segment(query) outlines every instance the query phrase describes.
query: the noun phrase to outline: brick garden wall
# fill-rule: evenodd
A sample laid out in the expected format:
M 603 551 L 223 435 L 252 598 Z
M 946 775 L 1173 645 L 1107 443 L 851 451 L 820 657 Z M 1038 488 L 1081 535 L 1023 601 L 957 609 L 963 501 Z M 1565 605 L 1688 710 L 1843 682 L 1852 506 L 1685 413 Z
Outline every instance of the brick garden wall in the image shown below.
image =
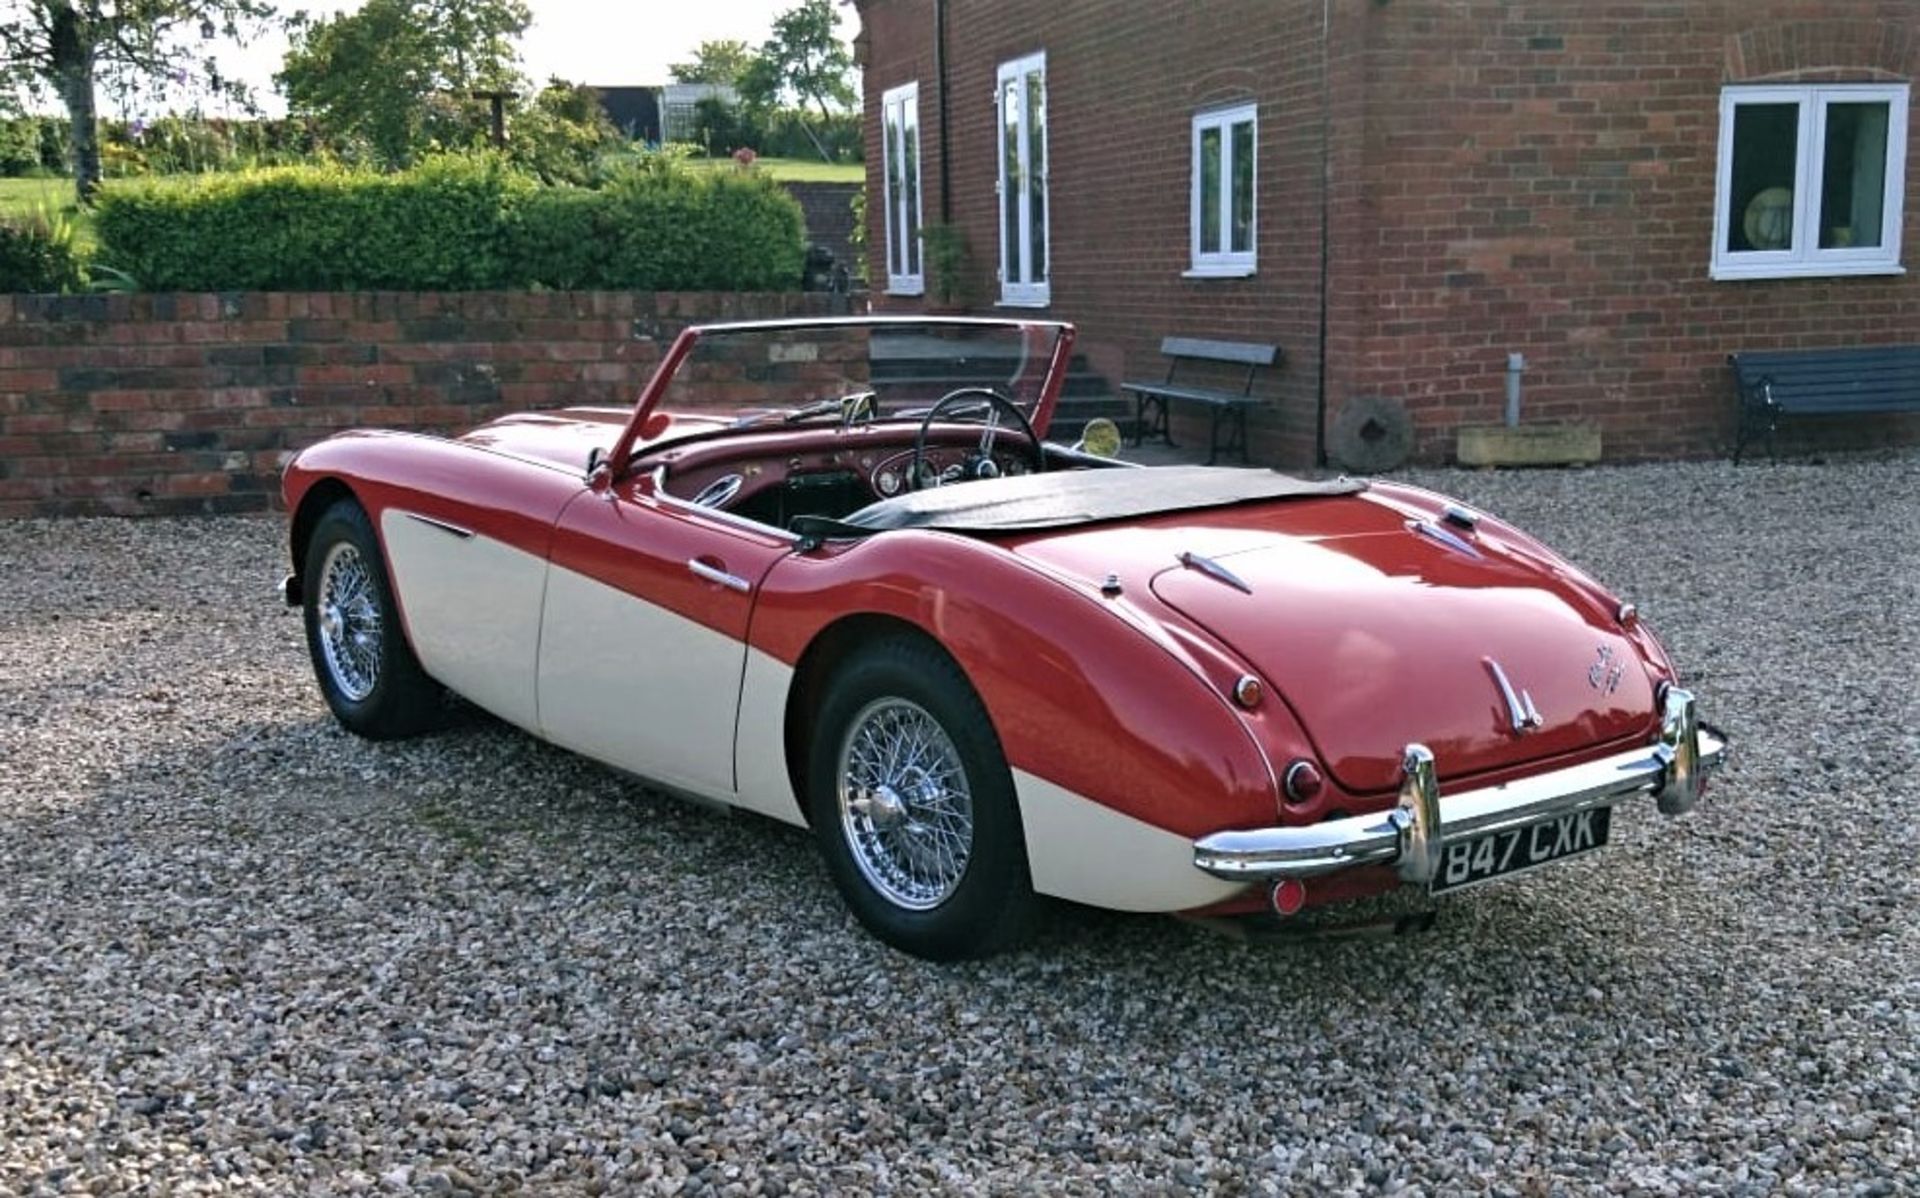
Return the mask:
M 793 294 L 504 293 L 272 293 L 84 296 L 0 296 L 0 518 L 42 515 L 129 515 L 256 511 L 277 503 L 279 471 L 287 453 L 344 428 L 373 425 L 451 432 L 514 410 L 584 404 L 630 405 L 666 346 L 683 325 L 699 320 L 828 314 L 845 297 Z

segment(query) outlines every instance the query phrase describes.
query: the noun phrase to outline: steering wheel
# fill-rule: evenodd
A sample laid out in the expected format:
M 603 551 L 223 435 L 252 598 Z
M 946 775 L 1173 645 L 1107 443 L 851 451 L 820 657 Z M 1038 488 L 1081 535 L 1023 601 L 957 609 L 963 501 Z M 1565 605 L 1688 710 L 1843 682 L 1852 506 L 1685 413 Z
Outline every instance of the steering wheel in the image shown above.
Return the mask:
M 1005 413 L 1027 441 L 1030 447 L 1034 473 L 1045 472 L 1045 452 L 1043 444 L 1023 411 L 1009 399 L 990 389 L 981 387 L 962 387 L 945 394 L 926 412 L 917 434 L 907 476 L 908 490 L 922 490 L 927 433 L 932 425 L 946 409 L 966 403 L 986 402 L 992 410 L 991 415 Z M 990 420 L 983 428 L 977 452 L 971 456 L 965 468 L 967 477 L 976 479 L 994 477 L 998 472 L 993 463 L 992 446 L 999 426 Z M 940 481 L 936 478 L 926 484 L 936 486 Z

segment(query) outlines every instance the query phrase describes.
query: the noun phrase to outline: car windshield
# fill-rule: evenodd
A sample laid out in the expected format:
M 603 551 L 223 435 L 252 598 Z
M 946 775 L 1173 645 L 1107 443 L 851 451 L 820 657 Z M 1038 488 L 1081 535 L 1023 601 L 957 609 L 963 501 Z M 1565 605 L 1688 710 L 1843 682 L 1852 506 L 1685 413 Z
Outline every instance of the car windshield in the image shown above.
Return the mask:
M 727 417 L 742 423 L 767 424 L 918 418 L 953 392 L 974 388 L 992 391 L 1020 407 L 1030 420 L 1037 419 L 1063 326 L 1048 323 L 985 320 L 869 318 L 855 320 L 718 325 L 703 327 L 646 413 Z M 960 418 L 969 406 L 957 399 L 945 411 Z

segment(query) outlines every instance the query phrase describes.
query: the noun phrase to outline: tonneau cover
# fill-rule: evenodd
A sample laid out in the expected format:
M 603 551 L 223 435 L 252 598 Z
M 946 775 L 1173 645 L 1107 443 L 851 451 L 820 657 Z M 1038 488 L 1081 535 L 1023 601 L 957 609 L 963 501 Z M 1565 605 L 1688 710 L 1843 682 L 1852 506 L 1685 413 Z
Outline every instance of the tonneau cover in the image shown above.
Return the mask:
M 1365 488 L 1364 482 L 1344 478 L 1315 482 L 1274 472 L 1221 467 L 1183 466 L 1175 467 L 1094 469 L 1012 476 L 933 488 L 878 501 L 838 521 L 815 517 L 796 517 L 791 528 L 800 535 L 830 539 L 857 538 L 888 530 L 914 528 L 974 532 L 1045 529 L 1261 501 L 1353 494 Z

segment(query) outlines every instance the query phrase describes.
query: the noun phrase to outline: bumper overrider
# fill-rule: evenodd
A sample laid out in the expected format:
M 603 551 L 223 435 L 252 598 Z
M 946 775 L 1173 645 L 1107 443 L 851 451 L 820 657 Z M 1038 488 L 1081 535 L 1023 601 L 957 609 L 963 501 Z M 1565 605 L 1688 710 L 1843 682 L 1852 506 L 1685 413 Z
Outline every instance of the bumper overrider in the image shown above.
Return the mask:
M 1445 844 L 1650 795 L 1663 815 L 1678 815 L 1694 807 L 1708 772 L 1719 765 L 1726 751 L 1726 738 L 1700 723 L 1693 695 L 1675 686 L 1664 691 L 1661 733 L 1651 745 L 1583 764 L 1524 778 L 1502 785 L 1442 796 L 1432 751 L 1417 743 L 1405 747 L 1398 803 L 1386 812 L 1326 821 L 1315 825 L 1220 832 L 1195 841 L 1195 866 L 1225 880 L 1256 882 L 1311 878 L 1363 865 L 1393 865 L 1404 882 L 1424 884 L 1434 880 Z

